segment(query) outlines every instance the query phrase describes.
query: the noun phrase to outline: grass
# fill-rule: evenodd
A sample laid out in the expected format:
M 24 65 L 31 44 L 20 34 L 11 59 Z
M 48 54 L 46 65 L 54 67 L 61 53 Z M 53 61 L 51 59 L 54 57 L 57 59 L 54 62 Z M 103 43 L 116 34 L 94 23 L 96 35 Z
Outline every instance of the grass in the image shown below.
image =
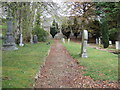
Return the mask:
M 4 79 L 2 83 L 4 89 L 5 88 L 31 88 L 34 82 L 34 78 L 36 74 L 39 70 L 40 69 L 40 65 L 42 65 L 44 61 L 45 56 L 47 56 L 48 50 L 50 47 L 50 45 L 46 45 L 46 43 L 40 42 L 41 43 L 30 45 L 31 44 L 26 44 L 25 47 L 19 47 L 19 50 L 13 51 L 3 51 L 2 55 L 3 57 L 2 66 L 3 64 L 3 70 L 2 75 L 3 73 L 3 79 Z
M 2 47 L 2 42 L 3 42 L 1 38 L 0 40 L 0 47 Z
M 105 80 L 114 81 L 118 80 L 118 56 L 114 54 L 104 51 L 99 50 L 92 48 L 87 47 L 88 58 L 80 58 L 79 54 L 80 52 L 80 48 L 81 48 L 79 44 L 78 43 L 70 42 L 70 44 L 66 44 L 68 43 L 64 44 L 64 45 L 69 52 L 72 57 L 78 60 L 79 64 L 85 67 L 85 71 L 84 69 L 85 73 L 83 75 L 87 76 L 91 76 L 94 80 Z
M 6 29 L 7 27 L 5 24 L 4 25 L 0 25 L 0 29 Z
M 5 36 L 6 31 L 7 27 L 5 23 L 4 22 L 1 26 L 0 24 L 0 34 L 2 34 L 2 36 Z

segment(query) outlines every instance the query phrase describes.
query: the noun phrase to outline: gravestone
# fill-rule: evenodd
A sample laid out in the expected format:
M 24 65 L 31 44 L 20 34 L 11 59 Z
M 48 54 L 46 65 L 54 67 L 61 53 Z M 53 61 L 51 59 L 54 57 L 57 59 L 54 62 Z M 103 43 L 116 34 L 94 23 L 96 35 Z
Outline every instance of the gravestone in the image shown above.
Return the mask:
M 99 43 L 100 46 L 101 44 L 101 38 L 99 36 L 98 42 L 99 40 L 98 44 Z
M 24 46 L 23 41 L 23 37 L 21 33 L 20 36 L 20 41 L 19 46 Z
M 109 41 L 109 45 L 112 45 L 112 41 Z
M 1 49 L 6 50 L 17 50 L 18 48 L 16 46 L 15 42 L 15 38 L 13 37 L 12 30 L 12 22 L 11 18 L 7 18 L 8 22 L 7 20 L 7 29 L 6 34 L 4 40 L 3 48 Z
M 37 43 L 38 42 L 38 38 L 37 35 L 34 35 L 33 38 L 33 43 Z
M 68 45 L 70 42 L 70 38 L 68 38 Z
M 100 43 L 98 42 L 98 38 L 96 38 L 96 44 Z
M 88 57 L 87 54 L 87 45 L 88 35 L 88 31 L 86 30 L 84 30 L 82 36 L 82 41 L 81 52 L 80 56 L 83 58 L 87 58 Z
M 119 50 L 120 50 L 120 41 L 116 41 L 115 44 L 116 49 Z
M 63 38 L 62 37 L 62 42 L 65 43 L 65 39 Z

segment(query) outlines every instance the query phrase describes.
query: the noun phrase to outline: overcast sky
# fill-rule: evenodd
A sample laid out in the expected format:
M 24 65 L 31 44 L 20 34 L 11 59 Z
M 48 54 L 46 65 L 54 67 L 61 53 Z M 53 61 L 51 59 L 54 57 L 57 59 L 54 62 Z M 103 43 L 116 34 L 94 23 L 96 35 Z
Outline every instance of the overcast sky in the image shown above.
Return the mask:
M 53 0 L 53 2 L 59 3 L 67 1 L 65 0 Z

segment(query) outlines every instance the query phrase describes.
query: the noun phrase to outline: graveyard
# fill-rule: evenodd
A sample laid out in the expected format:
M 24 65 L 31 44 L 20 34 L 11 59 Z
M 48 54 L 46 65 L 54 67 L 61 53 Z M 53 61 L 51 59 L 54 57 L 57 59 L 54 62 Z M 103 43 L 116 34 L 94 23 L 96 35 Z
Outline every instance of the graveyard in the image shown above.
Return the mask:
M 5 51 L 2 52 L 4 60 L 3 60 L 2 64 L 4 65 L 2 70 L 6 72 L 3 72 L 2 75 L 4 76 L 3 81 L 4 79 L 3 86 L 3 87 L 8 88 L 16 88 L 20 87 L 18 88 L 32 87 L 32 84 L 34 81 L 33 75 L 34 77 L 35 75 L 38 70 L 39 67 L 40 69 L 40 64 L 41 66 L 44 62 L 44 60 L 47 54 L 47 52 L 50 47 L 50 45 L 46 45 L 46 43 L 37 43 L 39 44 L 32 45 L 28 44 L 24 47 L 19 47 L 20 50 L 7 52 Z M 43 48 L 40 48 L 41 47 Z
M 119 18 L 120 4 L 117 2 L 109 3 L 111 2 L 77 2 L 73 1 L 63 2 L 57 2 L 54 0 L 51 2 L 46 2 L 41 2 L 3 2 L 0 4 L 2 8 L 2 18 L 1 16 L 2 22 L 0 25 L 0 41 L 1 61 L 0 65 L 1 73 L 0 77 L 2 81 L 0 84 L 1 88 L 30 88 L 34 89 L 38 88 L 101 88 L 120 89 L 118 85 L 120 81 L 119 73 L 120 45 L 120 35 L 119 24 L 120 26 Z
M 78 48 L 80 47 L 78 43 L 71 42 L 71 43 L 69 46 L 67 43 L 63 45 L 67 48 L 67 49 L 72 57 L 78 60 L 79 64 L 88 68 L 85 69 L 86 74 L 85 72 L 84 75 L 93 77 L 96 80 L 101 80 L 99 79 L 108 80 L 117 80 L 118 70 L 117 72 L 118 64 L 118 60 L 117 62 L 118 58 L 117 55 L 108 52 L 95 49 L 96 48 L 87 47 L 88 53 L 88 57 L 90 58 L 84 58 L 80 59 L 78 53 L 79 52 Z M 107 64 L 107 68 L 106 66 Z

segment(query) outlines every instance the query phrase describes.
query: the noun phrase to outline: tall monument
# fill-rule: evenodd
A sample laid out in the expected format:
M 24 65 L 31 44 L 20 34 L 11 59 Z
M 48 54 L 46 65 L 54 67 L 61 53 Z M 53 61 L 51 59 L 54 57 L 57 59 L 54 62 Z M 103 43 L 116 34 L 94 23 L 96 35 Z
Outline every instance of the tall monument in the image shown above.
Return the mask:
M 86 30 L 84 30 L 82 36 L 82 43 L 80 56 L 83 58 L 87 58 L 88 57 L 87 54 L 87 45 L 88 35 L 88 31 Z
M 10 10 L 8 7 L 8 11 L 7 24 L 7 29 L 6 34 L 4 39 L 3 48 L 1 49 L 6 50 L 17 50 L 18 48 L 16 46 L 15 42 L 15 38 L 13 37 L 12 30 L 12 20 Z

